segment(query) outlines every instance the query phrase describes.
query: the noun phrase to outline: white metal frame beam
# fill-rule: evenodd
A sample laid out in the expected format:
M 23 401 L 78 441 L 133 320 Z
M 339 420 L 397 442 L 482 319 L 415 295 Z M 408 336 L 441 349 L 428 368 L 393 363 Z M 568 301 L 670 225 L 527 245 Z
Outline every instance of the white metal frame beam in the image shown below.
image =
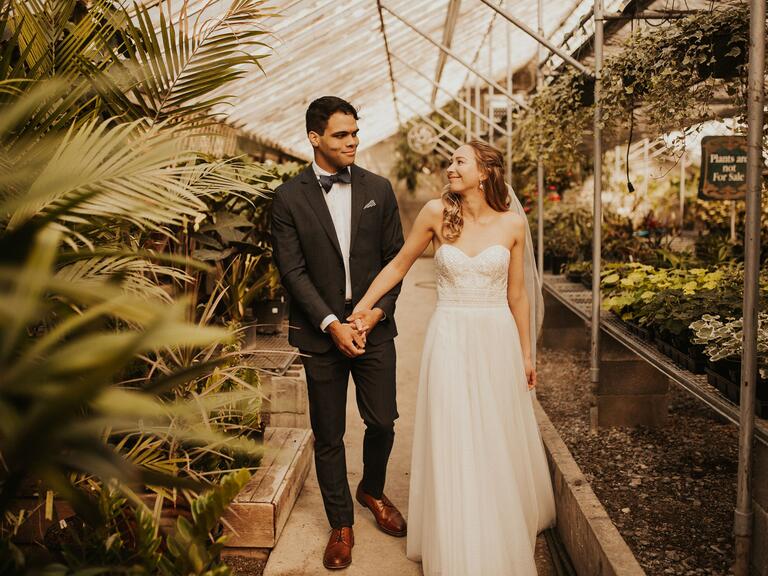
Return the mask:
M 487 123 L 491 124 L 493 127 L 504 135 L 509 135 L 506 129 L 497 123 L 490 117 L 459 96 L 455 95 L 432 80 L 425 74 L 421 72 L 415 67 L 399 56 L 395 52 L 390 52 L 391 57 L 417 75 L 432 84 L 434 88 L 445 93 L 455 100 L 465 108 L 481 118 Z
M 451 48 L 455 27 L 460 11 L 461 0 L 449 0 L 449 5 L 447 9 L 446 19 L 444 25 L 442 43 L 446 46 Z M 437 95 L 437 87 L 440 83 L 445 64 L 447 60 L 447 55 L 441 51 L 438 56 L 438 61 L 436 67 L 434 81 L 434 87 L 430 98 L 432 106 L 435 106 Z
M 422 31 L 418 27 L 386 5 L 382 3 L 381 8 L 386 11 L 402 23 L 425 39 L 447 55 L 451 57 L 488 84 L 494 87 L 497 91 L 501 93 L 521 107 L 525 109 L 530 109 L 518 96 L 514 95 L 485 74 L 481 72 L 460 56 L 454 51 L 438 42 Z

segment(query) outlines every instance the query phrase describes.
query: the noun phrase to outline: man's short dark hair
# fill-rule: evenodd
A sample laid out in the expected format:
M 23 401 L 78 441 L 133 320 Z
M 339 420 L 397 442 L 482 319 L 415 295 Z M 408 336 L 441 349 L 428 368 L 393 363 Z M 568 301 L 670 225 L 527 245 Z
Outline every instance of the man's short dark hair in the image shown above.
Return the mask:
M 357 112 L 351 104 L 340 98 L 333 96 L 323 96 L 311 102 L 306 112 L 306 125 L 307 133 L 312 132 L 323 135 L 327 126 L 328 120 L 334 113 L 339 112 L 353 116 L 357 121 L 358 117 Z

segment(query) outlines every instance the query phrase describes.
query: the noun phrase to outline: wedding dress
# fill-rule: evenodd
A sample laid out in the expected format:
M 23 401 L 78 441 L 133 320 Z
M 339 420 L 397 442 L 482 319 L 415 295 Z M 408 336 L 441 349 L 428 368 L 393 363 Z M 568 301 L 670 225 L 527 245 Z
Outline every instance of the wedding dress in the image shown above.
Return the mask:
M 547 462 L 526 379 L 518 330 L 507 303 L 507 282 L 510 251 L 498 243 L 471 257 L 451 244 L 442 244 L 435 254 L 438 300 L 426 334 L 419 377 L 410 480 L 407 557 L 421 562 L 425 576 L 527 576 L 536 574 L 534 552 L 537 533 L 555 524 L 555 504 Z

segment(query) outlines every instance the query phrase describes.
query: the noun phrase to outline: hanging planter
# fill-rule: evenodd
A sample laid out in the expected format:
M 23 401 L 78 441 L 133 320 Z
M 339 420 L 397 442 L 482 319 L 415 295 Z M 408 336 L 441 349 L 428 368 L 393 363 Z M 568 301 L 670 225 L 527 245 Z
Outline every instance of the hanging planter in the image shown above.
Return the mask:
M 711 78 L 726 79 L 731 79 L 739 76 L 743 67 L 747 64 L 748 44 L 743 38 L 734 38 L 733 33 L 729 31 L 716 33 L 711 38 L 711 58 L 697 66 L 697 73 L 701 79 Z
M 642 76 L 639 75 L 632 71 L 626 71 L 621 74 L 621 82 L 625 92 L 633 98 L 639 98 L 646 94 L 648 90 L 647 85 L 643 80 Z
M 583 74 L 576 79 L 576 85 L 578 92 L 578 104 L 583 107 L 588 107 L 594 105 L 595 78 L 589 74 Z

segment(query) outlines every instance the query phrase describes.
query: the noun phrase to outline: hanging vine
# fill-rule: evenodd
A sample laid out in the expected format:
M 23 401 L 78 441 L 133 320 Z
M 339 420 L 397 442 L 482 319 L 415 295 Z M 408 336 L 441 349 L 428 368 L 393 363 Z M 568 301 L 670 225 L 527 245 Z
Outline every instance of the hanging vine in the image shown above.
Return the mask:
M 712 104 L 721 103 L 717 96 L 727 95 L 724 113 L 742 119 L 746 113 L 746 73 L 748 38 L 748 11 L 745 5 L 732 5 L 703 12 L 664 25 L 635 32 L 627 41 L 622 52 L 606 59 L 603 71 L 602 96 L 602 126 L 608 139 L 615 138 L 628 127 L 632 110 L 639 108 L 649 129 L 658 134 L 679 130 L 684 133 L 699 122 L 718 117 Z M 557 77 L 533 98 L 530 109 L 519 121 L 513 138 L 516 160 L 530 162 L 542 157 L 549 171 L 586 161 L 584 141 L 591 131 L 593 108 L 586 96 L 591 89 L 590 79 L 574 71 L 569 71 Z

